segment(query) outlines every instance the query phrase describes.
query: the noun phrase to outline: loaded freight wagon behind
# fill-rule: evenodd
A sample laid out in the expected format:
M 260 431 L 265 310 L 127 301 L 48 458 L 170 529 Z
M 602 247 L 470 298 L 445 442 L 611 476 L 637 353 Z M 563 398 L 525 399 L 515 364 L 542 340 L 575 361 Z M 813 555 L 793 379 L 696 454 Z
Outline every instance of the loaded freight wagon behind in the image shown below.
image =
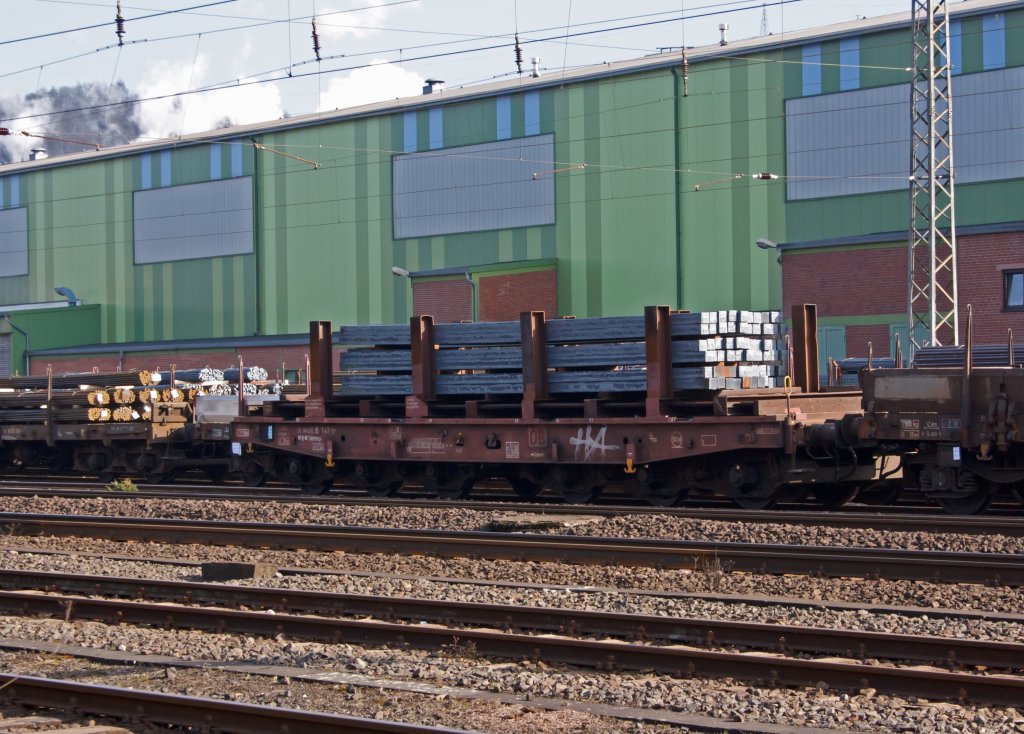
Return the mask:
M 573 502 L 590 501 L 612 482 L 658 505 L 682 501 L 691 489 L 723 493 L 747 507 L 772 505 L 786 484 L 813 485 L 836 476 L 832 458 L 823 466 L 802 447 L 805 428 L 859 410 L 858 393 L 809 394 L 788 384 L 786 341 L 779 312 L 722 311 L 702 313 L 673 312 L 667 307 L 648 307 L 643 317 L 547 320 L 542 312 L 524 312 L 519 322 L 435 325 L 430 317 L 413 318 L 408 326 L 342 327 L 337 340 L 353 348 L 341 354 L 339 372 L 332 367 L 330 322 L 311 324 L 311 395 L 303 401 L 281 401 L 236 422 L 233 435 L 238 446 L 277 475 L 312 492 L 326 491 L 336 480 L 382 496 L 392 495 L 407 481 L 447 497 L 464 497 L 481 478 L 504 477 L 521 496 L 530 497 L 546 488 Z M 865 481 L 875 476 L 872 458 L 854 453 L 842 456 L 846 479 Z M 814 307 L 796 309 L 800 333 L 812 334 L 803 321 Z M 807 364 L 806 352 L 815 350 L 812 336 L 795 362 Z

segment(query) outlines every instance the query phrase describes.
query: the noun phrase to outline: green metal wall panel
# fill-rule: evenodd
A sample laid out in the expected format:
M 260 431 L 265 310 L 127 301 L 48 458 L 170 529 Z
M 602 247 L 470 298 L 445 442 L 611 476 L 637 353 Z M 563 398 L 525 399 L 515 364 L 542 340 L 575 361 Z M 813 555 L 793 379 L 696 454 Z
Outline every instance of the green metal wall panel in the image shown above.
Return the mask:
M 394 264 L 410 271 L 556 259 L 560 311 L 581 316 L 636 314 L 646 304 L 663 303 L 696 310 L 779 306 L 781 298 L 775 253 L 754 248 L 756 238 L 794 242 L 906 228 L 907 194 L 899 192 L 793 202 L 785 200 L 785 99 L 801 95 L 801 49 L 797 46 L 691 63 L 688 94 L 684 97 L 678 69 L 662 68 L 553 86 L 539 91 L 540 132 L 554 134 L 555 160 L 538 165 L 538 174 L 555 176 L 555 224 L 544 226 L 395 241 L 392 225 L 392 158 L 405 148 L 405 111 L 261 133 L 243 140 L 201 144 L 19 174 L 20 204 L 30 206 L 30 275 L 0 280 L 0 303 L 49 300 L 56 285 L 70 285 L 86 303 L 101 304 L 100 338 L 110 341 L 303 332 L 311 319 L 329 318 L 338 323 L 404 321 L 412 310 L 409 282 L 390 273 Z M 254 176 L 255 236 L 254 255 L 136 266 L 133 259 L 132 191 L 153 186 L 193 183 L 239 174 Z M 860 36 L 861 88 L 906 82 L 911 50 L 907 31 L 892 30 Z M 960 186 L 958 220 L 963 225 L 1017 220 L 1024 186 L 1020 180 Z M 496 140 L 498 121 L 494 96 L 443 105 L 443 146 L 454 147 Z M 981 20 L 963 20 L 963 64 L 967 73 L 981 69 Z M 1007 64 L 1024 65 L 1024 12 L 1007 13 Z M 839 90 L 838 40 L 822 42 L 822 92 Z M 511 136 L 526 135 L 527 94 L 510 89 Z M 429 110 L 415 110 L 417 150 L 430 149 Z M 318 162 L 318 166 L 252 147 L 253 142 Z M 774 182 L 751 179 L 759 171 L 780 175 Z M 11 204 L 10 186 L 5 186 L 0 204 Z

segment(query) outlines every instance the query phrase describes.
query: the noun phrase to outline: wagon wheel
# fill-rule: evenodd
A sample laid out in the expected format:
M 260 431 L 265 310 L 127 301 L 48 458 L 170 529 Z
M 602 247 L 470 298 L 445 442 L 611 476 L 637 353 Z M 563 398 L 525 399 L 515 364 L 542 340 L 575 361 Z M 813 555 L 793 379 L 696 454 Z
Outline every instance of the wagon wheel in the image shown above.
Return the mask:
M 727 494 L 728 498 L 740 507 L 749 510 L 764 510 L 775 506 L 780 498 L 779 490 L 772 478 L 773 474 L 772 467 L 767 464 L 748 464 L 738 463 L 729 468 L 726 476 L 729 488 Z
M 825 507 L 826 509 L 833 510 L 839 509 L 856 498 L 861 490 L 859 484 L 843 484 L 839 485 L 820 485 L 812 487 L 812 493 L 817 502 Z
M 741 492 L 729 498 L 742 509 L 751 510 L 763 510 L 772 508 L 777 504 L 778 499 L 775 495 L 760 496 L 751 492 Z
M 403 480 L 392 471 L 386 470 L 381 472 L 373 463 L 365 462 L 358 462 L 353 466 L 351 480 L 356 487 L 365 492 L 371 497 L 380 498 L 394 497 L 402 486 Z
M 205 472 L 211 483 L 219 485 L 224 483 L 228 473 L 228 467 L 220 465 L 206 467 Z
M 299 488 L 301 492 L 308 495 L 319 496 L 323 495 L 329 492 L 333 485 L 334 477 L 330 477 L 314 478 L 301 483 Z
M 686 483 L 686 478 L 684 472 L 655 472 L 646 467 L 639 467 L 635 473 L 626 475 L 623 481 L 623 489 L 632 496 L 645 500 L 652 506 L 667 507 L 678 505 L 685 501 L 689 494 L 689 488 Z
M 243 484 L 248 487 L 259 487 L 266 483 L 268 476 L 268 471 L 261 465 L 253 461 L 249 461 L 244 466 L 239 473 L 239 477 Z
M 543 489 L 542 484 L 525 477 L 518 475 L 511 475 L 506 478 L 512 489 L 519 499 L 523 501 L 531 501 L 535 499 Z
M 468 496 L 478 478 L 471 468 L 463 466 L 438 463 L 430 463 L 425 465 L 421 471 L 416 474 L 416 480 L 429 492 L 437 493 L 438 498 L 446 500 L 457 500 Z
M 959 515 L 973 515 L 982 513 L 989 507 L 996 493 L 996 485 L 970 472 L 965 472 L 962 477 L 963 488 L 965 493 L 960 496 L 934 496 L 930 498 L 936 501 L 948 514 Z M 924 489 L 925 482 L 922 476 L 922 489 Z
M 1020 483 L 1015 483 L 1012 487 L 1012 491 L 1015 496 L 1023 508 L 1024 506 L 1024 484 Z
M 591 469 L 580 469 L 573 467 L 556 466 L 545 472 L 542 484 L 562 497 L 569 504 L 586 504 L 594 501 L 602 492 L 607 482 L 607 478 L 602 471 Z

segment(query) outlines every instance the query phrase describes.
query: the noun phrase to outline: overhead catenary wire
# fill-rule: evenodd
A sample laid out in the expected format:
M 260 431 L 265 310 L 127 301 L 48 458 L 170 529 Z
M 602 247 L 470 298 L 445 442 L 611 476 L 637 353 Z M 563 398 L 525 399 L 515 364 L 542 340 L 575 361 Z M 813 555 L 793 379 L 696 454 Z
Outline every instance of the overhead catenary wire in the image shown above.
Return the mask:
M 4 121 L 13 121 L 25 119 L 34 119 L 141 102 L 176 98 L 191 93 L 205 93 L 225 89 L 283 81 L 289 79 L 357 70 L 374 66 L 373 62 L 330 69 L 265 78 L 249 78 L 243 81 L 234 80 L 209 84 L 190 91 L 181 91 L 141 98 L 130 102 L 115 102 L 6 118 Z M 643 22 L 576 32 L 568 34 L 569 38 L 593 35 L 674 22 L 678 19 L 674 17 L 669 19 L 653 20 Z M 467 49 L 460 49 L 404 58 L 404 62 L 427 60 L 481 52 L 502 48 L 505 44 L 492 44 L 486 46 Z M 538 43 L 567 40 L 565 34 L 540 38 L 526 39 L 524 43 Z M 694 18 L 718 15 L 726 11 L 719 9 L 690 17 Z M 268 72 L 257 73 L 251 77 L 283 71 L 279 68 Z M 803 0 L 775 0 L 778 4 L 798 2 Z M 752 5 L 745 10 L 761 6 Z
M 19 38 L 0 40 L 0 46 L 14 44 L 27 41 L 69 34 L 93 29 L 106 27 L 109 22 L 103 22 L 86 26 L 43 33 Z M 133 20 L 144 20 L 183 12 L 200 8 L 221 5 L 236 2 L 236 0 L 215 0 L 215 1 L 189 7 L 158 12 L 139 17 Z

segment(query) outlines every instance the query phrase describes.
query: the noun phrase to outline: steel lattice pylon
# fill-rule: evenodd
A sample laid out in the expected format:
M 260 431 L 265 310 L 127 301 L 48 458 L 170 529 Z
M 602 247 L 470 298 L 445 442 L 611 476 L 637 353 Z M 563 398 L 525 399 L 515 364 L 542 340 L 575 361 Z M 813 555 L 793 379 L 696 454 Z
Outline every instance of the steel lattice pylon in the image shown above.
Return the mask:
M 908 321 L 912 345 L 959 345 L 956 241 L 955 237 L 951 69 L 948 51 L 949 25 L 945 0 L 912 0 L 913 64 L 913 80 L 911 84 L 911 144 L 910 215 L 908 261 Z M 922 325 L 927 335 L 920 334 Z

